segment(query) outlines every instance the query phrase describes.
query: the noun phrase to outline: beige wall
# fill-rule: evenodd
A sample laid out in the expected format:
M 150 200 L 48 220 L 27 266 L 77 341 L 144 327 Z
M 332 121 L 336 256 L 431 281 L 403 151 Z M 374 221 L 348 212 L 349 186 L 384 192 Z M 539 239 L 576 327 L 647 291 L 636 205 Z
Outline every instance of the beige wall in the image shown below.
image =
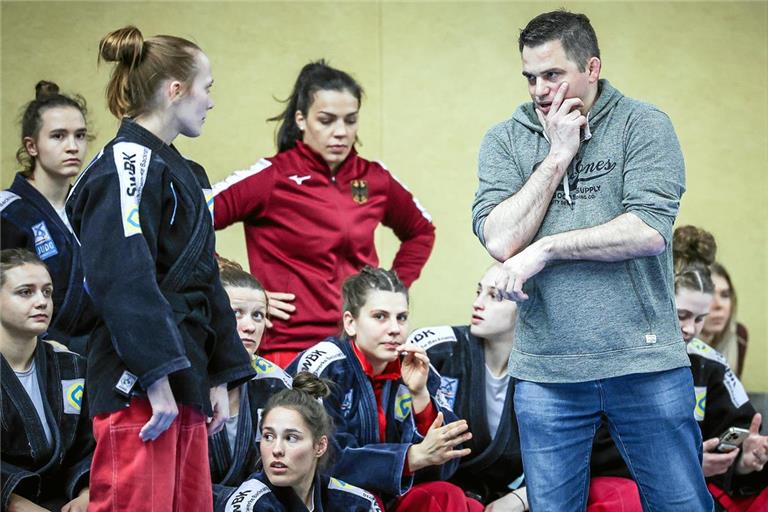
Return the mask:
M 466 322 L 478 277 L 490 260 L 471 233 L 470 206 L 475 186 L 476 153 L 483 132 L 509 115 L 527 97 L 515 42 L 518 29 L 537 13 L 561 5 L 548 2 L 406 2 L 402 3 L 158 2 L 2 2 L 2 185 L 7 187 L 13 171 L 19 107 L 31 97 L 37 79 L 54 79 L 64 90 L 81 92 L 90 102 L 92 124 L 97 135 L 91 154 L 110 138 L 117 124 L 106 111 L 102 95 L 109 68 L 96 69 L 97 42 L 108 31 L 132 22 L 147 35 L 170 33 L 193 38 L 207 51 L 214 65 L 216 105 L 199 140 L 178 142 L 183 152 L 205 165 L 214 181 L 273 152 L 273 126 L 264 121 L 281 107 L 272 97 L 285 98 L 299 68 L 310 59 L 324 57 L 357 77 L 367 91 L 361 117 L 362 156 L 382 160 L 406 183 L 433 215 L 439 235 L 433 256 L 412 291 L 412 326 Z M 768 306 L 766 299 L 768 263 L 767 151 L 767 2 L 696 3 L 587 2 L 566 4 L 571 9 L 589 14 L 601 41 L 604 76 L 626 94 L 655 103 L 669 113 L 677 129 L 688 164 L 688 191 L 683 200 L 679 223 L 693 223 L 710 229 L 720 242 L 720 258 L 732 272 L 741 299 L 740 319 L 750 328 L 750 351 L 743 381 L 750 390 L 768 391 Z M 245 262 L 241 228 L 235 226 L 219 236 L 220 252 Z M 381 261 L 389 263 L 397 245 L 389 232 L 379 232 Z

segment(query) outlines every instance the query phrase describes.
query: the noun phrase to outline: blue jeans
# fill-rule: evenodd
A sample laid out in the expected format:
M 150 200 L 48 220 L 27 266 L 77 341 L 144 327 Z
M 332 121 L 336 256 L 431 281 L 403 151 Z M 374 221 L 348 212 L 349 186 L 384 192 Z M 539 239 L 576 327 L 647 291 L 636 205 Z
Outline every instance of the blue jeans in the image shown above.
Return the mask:
M 693 416 L 695 398 L 690 368 L 684 367 L 669 371 L 627 375 L 615 378 L 577 383 L 553 384 L 517 381 L 514 398 L 515 410 L 520 431 L 521 447 L 529 501 L 533 512 L 561 512 L 582 511 L 586 509 L 589 485 L 589 465 L 593 439 L 604 416 L 612 436 L 638 486 L 644 511 L 707 512 L 713 510 L 714 504 L 706 486 L 701 466 L 702 450 L 701 432 Z

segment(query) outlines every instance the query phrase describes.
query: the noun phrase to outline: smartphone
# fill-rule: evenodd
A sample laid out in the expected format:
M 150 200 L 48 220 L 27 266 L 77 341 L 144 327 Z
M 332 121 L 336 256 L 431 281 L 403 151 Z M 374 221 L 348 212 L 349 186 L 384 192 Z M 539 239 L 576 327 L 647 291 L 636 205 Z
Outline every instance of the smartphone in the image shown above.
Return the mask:
M 735 427 L 731 427 L 720 435 L 718 446 L 716 447 L 716 451 L 721 452 L 728 452 L 738 448 L 748 436 L 749 432 L 747 429 Z

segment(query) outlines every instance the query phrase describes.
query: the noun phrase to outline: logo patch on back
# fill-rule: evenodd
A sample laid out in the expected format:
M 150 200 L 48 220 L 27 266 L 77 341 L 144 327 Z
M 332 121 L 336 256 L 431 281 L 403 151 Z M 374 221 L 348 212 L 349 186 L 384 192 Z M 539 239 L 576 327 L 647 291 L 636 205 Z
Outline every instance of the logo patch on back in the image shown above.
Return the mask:
M 418 329 L 410 334 L 407 340 L 408 343 L 414 343 L 419 345 L 426 350 L 428 350 L 434 346 L 439 344 L 458 341 L 451 326 L 440 326 L 438 327 L 427 327 Z
M 139 144 L 124 142 L 114 144 L 113 151 L 115 164 L 119 179 L 120 191 L 121 214 L 123 229 L 125 237 L 141 234 L 141 228 L 139 214 L 139 207 L 151 156 L 151 150 Z
M 77 379 L 63 380 L 61 382 L 63 395 L 64 413 L 67 414 L 79 414 L 82 407 L 82 402 L 84 395 L 84 378 Z
M 317 344 L 306 351 L 302 354 L 299 360 L 297 373 L 301 371 L 307 371 L 316 375 L 320 375 L 326 367 L 330 365 L 332 362 L 345 359 L 345 356 L 339 347 L 331 342 L 325 341 Z
M 255 479 L 250 479 L 241 484 L 233 493 L 228 500 L 225 507 L 225 512 L 241 512 L 254 510 L 256 502 L 266 494 L 271 492 L 267 485 Z
M 58 251 L 45 222 L 41 220 L 41 222 L 32 226 L 32 229 L 34 237 L 35 250 L 38 256 L 42 261 L 58 254 Z

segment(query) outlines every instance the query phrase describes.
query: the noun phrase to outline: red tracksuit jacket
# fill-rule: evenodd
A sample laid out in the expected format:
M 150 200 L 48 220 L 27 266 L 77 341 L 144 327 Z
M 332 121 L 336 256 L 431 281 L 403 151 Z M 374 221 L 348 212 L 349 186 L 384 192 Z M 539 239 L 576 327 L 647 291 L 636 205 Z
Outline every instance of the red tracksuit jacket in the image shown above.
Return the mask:
M 236 172 L 214 187 L 214 217 L 217 230 L 239 221 L 244 223 L 250 270 L 269 291 L 294 293 L 296 310 L 289 321 L 274 319 L 274 326 L 262 342 L 260 349 L 264 351 L 286 350 L 295 351 L 304 350 L 328 336 L 339 334 L 341 315 L 341 288 L 343 281 L 366 265 L 378 266 L 379 262 L 374 243 L 374 231 L 380 223 L 390 227 L 402 242 L 391 267 L 408 287 L 417 279 L 434 245 L 435 231 L 429 215 L 412 195 L 382 165 L 360 158 L 354 150 L 339 167 L 334 178 L 324 160 L 299 141 L 296 147 L 255 163 L 250 169 Z

